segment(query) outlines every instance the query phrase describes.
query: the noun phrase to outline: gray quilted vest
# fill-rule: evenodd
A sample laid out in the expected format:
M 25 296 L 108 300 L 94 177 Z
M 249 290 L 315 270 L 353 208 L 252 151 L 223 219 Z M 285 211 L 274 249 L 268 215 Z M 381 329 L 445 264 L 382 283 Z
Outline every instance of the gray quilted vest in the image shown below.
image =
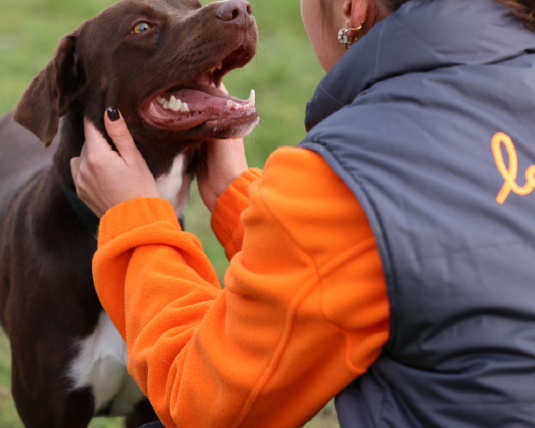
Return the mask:
M 413 0 L 377 25 L 345 55 L 332 71 L 323 79 L 308 106 L 306 122 L 309 134 L 300 146 L 319 153 L 350 188 L 365 211 L 374 232 L 386 278 L 391 311 L 391 332 L 385 351 L 372 367 L 337 397 L 337 408 L 342 428 L 493 428 L 535 427 L 535 191 L 535 37 L 500 4 L 492 0 Z

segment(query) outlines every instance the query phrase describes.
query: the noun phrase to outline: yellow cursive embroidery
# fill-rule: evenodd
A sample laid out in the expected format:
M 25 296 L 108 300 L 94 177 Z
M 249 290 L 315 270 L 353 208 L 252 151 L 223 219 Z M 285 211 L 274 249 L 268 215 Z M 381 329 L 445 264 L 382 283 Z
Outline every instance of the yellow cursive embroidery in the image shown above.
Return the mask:
M 531 165 L 526 169 L 525 174 L 526 184 L 522 187 L 517 184 L 518 166 L 518 158 L 516 149 L 510 137 L 504 133 L 499 132 L 492 139 L 492 150 L 496 164 L 498 170 L 504 179 L 504 183 L 496 198 L 496 203 L 503 204 L 508 197 L 511 191 L 522 196 L 531 193 L 535 188 L 535 165 Z M 509 158 L 509 165 L 506 167 L 502 151 L 502 143 Z

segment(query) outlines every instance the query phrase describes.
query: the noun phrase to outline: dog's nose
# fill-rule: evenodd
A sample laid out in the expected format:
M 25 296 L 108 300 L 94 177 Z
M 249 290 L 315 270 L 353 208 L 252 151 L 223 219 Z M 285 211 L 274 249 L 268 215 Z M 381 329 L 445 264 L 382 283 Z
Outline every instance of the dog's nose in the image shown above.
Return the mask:
M 217 12 L 217 17 L 223 21 L 242 21 L 246 18 L 252 15 L 252 8 L 250 4 L 245 0 L 229 0 L 224 2 Z

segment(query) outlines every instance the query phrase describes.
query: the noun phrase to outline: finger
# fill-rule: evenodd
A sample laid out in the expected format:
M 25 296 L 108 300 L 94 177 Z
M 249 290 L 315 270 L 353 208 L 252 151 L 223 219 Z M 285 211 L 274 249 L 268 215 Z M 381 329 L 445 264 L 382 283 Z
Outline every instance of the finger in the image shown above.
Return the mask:
M 87 160 L 87 145 L 85 142 L 82 147 L 81 152 L 79 157 L 80 157 L 81 162 L 83 162 Z
M 105 116 L 105 124 L 108 134 L 116 146 L 118 151 L 121 156 L 127 163 L 134 160 L 139 156 L 139 152 L 124 120 L 124 119 L 120 113 L 114 106 L 110 106 L 106 111 Z
M 80 167 L 80 157 L 74 157 L 76 158 L 72 158 L 70 162 L 71 172 L 72 177 L 76 186 Z
M 83 159 L 87 158 L 87 153 L 88 152 L 96 153 L 108 152 L 113 151 L 111 147 L 103 136 L 100 132 L 95 126 L 88 118 L 84 118 L 84 130 L 86 141 L 82 149 L 82 153 L 85 149 L 87 152 L 85 153 L 83 155 Z

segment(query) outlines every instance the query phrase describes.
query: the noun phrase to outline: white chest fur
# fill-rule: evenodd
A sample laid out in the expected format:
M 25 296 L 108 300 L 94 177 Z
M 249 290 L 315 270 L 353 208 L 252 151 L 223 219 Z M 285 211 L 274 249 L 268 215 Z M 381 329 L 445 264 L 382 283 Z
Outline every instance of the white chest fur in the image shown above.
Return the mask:
M 107 315 L 102 311 L 97 327 L 92 335 L 76 344 L 79 350 L 78 354 L 70 367 L 70 376 L 73 381 L 74 389 L 88 387 L 92 389 L 95 401 L 95 412 L 111 403 L 111 416 L 119 416 L 129 414 L 137 403 L 143 398 L 143 394 L 132 378 L 128 374 L 126 368 L 127 356 L 125 343 Z
M 181 154 L 174 159 L 171 170 L 167 173 L 157 178 L 156 183 L 161 197 L 169 201 L 173 206 L 178 217 L 180 217 L 184 212 L 189 199 L 189 190 L 192 179 L 192 175 L 185 172 L 187 167 L 185 155 Z

